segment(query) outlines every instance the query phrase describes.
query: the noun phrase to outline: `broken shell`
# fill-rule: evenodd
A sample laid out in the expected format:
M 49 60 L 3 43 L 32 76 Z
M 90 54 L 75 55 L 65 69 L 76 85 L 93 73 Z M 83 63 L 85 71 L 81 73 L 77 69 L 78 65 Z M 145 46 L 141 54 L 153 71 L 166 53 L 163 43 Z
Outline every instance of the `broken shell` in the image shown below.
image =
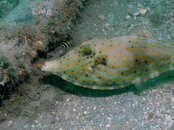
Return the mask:
M 141 8 L 140 10 L 140 14 L 144 15 L 147 11 L 147 9 Z
M 34 50 L 32 50 L 29 55 L 33 58 L 37 57 L 38 53 Z
M 42 41 L 38 41 L 34 43 L 33 42 L 32 48 L 35 50 L 41 50 L 41 51 L 45 49 L 45 46 Z
M 98 17 L 97 18 L 102 21 L 106 20 L 105 19 L 105 16 L 103 15 L 98 15 Z

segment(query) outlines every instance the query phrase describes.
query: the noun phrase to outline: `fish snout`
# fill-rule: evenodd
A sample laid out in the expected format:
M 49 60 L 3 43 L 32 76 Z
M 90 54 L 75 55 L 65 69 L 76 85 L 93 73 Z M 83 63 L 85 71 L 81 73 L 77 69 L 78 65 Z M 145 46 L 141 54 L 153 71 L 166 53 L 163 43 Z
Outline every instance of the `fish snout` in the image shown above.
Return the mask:
M 46 62 L 42 65 L 41 70 L 43 71 L 47 71 L 49 64 L 50 63 Z
M 42 71 L 53 73 L 57 73 L 60 69 L 61 68 L 60 65 L 59 61 L 55 60 L 51 61 L 49 61 L 45 62 L 41 68 Z

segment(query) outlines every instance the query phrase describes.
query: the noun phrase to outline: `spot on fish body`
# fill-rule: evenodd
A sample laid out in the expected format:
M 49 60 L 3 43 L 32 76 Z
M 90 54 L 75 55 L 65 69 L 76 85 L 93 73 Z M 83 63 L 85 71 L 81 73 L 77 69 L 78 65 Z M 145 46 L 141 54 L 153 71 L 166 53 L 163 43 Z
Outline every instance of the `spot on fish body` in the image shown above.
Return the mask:
M 152 71 L 150 75 L 148 75 L 152 78 L 156 78 L 155 77 L 159 76 L 159 72 L 158 71 L 154 71 L 153 73 Z
M 174 65 L 172 64 L 170 64 L 169 69 L 170 70 L 174 70 Z
M 141 77 L 138 77 L 134 79 L 132 83 L 136 85 L 136 84 L 140 84 L 141 82 Z

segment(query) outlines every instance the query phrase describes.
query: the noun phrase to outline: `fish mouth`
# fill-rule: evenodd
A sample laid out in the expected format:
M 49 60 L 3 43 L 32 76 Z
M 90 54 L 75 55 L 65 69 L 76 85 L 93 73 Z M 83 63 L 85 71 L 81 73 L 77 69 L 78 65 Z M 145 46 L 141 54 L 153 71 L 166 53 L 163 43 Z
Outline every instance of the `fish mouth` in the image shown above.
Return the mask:
M 46 62 L 42 65 L 41 70 L 44 71 L 48 71 L 49 65 L 49 64 L 50 63 Z
M 41 68 L 42 71 L 51 73 L 55 74 L 56 72 L 56 75 L 59 71 L 60 66 L 59 61 L 57 61 L 53 60 L 55 61 L 46 61 Z

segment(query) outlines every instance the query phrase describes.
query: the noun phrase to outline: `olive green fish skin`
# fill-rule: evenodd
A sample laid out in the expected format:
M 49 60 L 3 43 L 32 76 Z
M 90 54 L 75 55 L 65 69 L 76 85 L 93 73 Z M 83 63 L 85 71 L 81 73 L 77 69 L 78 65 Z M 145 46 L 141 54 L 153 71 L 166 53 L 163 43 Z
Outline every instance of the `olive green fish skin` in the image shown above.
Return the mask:
M 174 61 L 174 47 L 168 43 L 164 43 L 161 41 L 151 39 L 147 37 L 141 37 L 134 35 L 126 36 L 117 37 L 109 39 L 99 39 L 88 41 L 83 43 L 78 47 L 75 48 L 62 57 L 61 58 L 46 62 L 42 68 L 43 71 L 51 72 L 76 85 L 94 89 L 106 90 L 123 88 L 133 84 L 137 85 L 141 83 L 154 78 L 165 72 L 170 71 L 174 69 L 173 65 Z

